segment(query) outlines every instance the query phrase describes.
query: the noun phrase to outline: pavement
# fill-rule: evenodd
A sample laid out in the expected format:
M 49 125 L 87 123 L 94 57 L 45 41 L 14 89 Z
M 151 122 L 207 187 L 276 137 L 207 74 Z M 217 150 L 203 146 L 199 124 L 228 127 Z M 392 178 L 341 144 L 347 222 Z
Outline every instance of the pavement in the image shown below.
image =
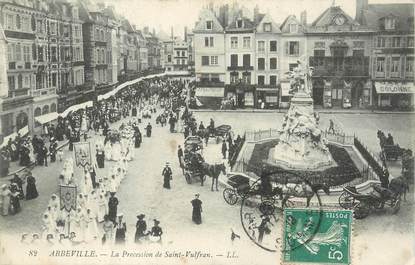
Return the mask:
M 210 177 L 202 187 L 198 181 L 188 185 L 179 167 L 177 156 L 177 146 L 184 143 L 183 135 L 179 133 L 170 133 L 167 127 L 161 127 L 154 122 L 155 114 L 151 122 L 153 126 L 152 138 L 143 137 L 143 145 L 134 151 L 134 159 L 129 163 L 127 176 L 121 184 L 117 196 L 120 203 L 117 211 L 123 212 L 127 223 L 127 241 L 132 242 L 135 230 L 136 214 L 145 213 L 148 227 L 152 227 L 152 219 L 157 218 L 164 232 L 163 241 L 163 248 L 205 249 L 226 257 L 226 250 L 236 250 L 239 256 L 239 261 L 248 264 L 264 264 L 272 260 L 280 261 L 280 254 L 267 252 L 254 245 L 245 234 L 240 221 L 240 203 L 230 207 L 224 202 L 221 187 L 219 192 L 210 190 Z M 405 264 L 403 257 L 413 254 L 411 248 L 413 241 L 413 186 L 407 202 L 403 202 L 400 212 L 393 216 L 388 209 L 376 212 L 364 220 L 356 220 L 354 224 L 353 243 L 358 247 L 353 254 L 354 264 Z M 376 134 L 377 128 L 394 134 L 395 140 L 403 146 L 415 146 L 410 132 L 414 117 L 396 114 L 387 115 L 379 114 L 375 115 L 323 114 L 320 123 L 322 128 L 328 127 L 328 120 L 333 117 L 342 125 L 347 133 L 354 133 L 364 140 L 370 150 L 379 150 Z M 22 211 L 14 216 L 0 217 L 0 230 L 2 234 L 19 235 L 24 232 L 40 231 L 41 215 L 45 210 L 51 194 L 58 191 L 58 176 L 64 163 L 56 162 L 47 167 L 35 167 L 32 172 L 37 180 L 37 187 L 40 195 L 36 200 L 22 201 Z M 223 124 L 230 124 L 236 133 L 242 134 L 246 130 L 277 128 L 281 125 L 283 113 L 194 112 L 196 119 L 208 125 L 210 117 L 214 118 L 216 126 Z M 191 201 L 198 192 L 203 203 L 202 225 L 195 225 L 191 219 Z M 202 152 L 208 163 L 221 162 L 220 147 L 212 140 Z M 161 171 L 167 160 L 171 163 L 173 173 L 172 190 L 163 189 Z M 205 264 L 232 264 L 232 259 L 218 256 Z M 105 168 L 98 171 L 97 176 L 105 176 L 114 163 L 105 161 Z M 379 260 L 379 249 L 389 249 L 392 245 L 394 251 L 382 256 L 383 260 Z M 92 134 L 89 140 L 94 148 L 96 141 L 102 141 L 103 137 Z M 230 242 L 231 229 L 242 237 L 234 242 Z M 64 148 L 65 158 L 70 156 L 68 148 Z M 148 121 L 144 120 L 140 127 L 142 131 Z M 77 178 L 81 175 L 79 171 L 74 171 Z M 118 127 L 121 122 L 117 122 L 111 127 Z M 180 261 L 172 259 L 171 265 Z

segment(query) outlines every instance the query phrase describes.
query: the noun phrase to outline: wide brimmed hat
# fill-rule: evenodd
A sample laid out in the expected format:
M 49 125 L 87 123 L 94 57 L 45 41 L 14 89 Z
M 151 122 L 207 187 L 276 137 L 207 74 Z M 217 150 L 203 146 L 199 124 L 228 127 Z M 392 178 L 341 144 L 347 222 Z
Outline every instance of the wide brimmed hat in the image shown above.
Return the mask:
M 138 219 L 143 219 L 145 216 L 145 214 L 140 214 L 138 215 L 137 216 Z

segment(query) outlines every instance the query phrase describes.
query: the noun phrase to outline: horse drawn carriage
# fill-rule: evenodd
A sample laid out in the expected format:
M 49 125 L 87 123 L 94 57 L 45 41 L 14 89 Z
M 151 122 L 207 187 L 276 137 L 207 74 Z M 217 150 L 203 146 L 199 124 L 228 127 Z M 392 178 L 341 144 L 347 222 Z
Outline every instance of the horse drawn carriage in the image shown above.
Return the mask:
M 192 183 L 192 178 L 196 178 L 200 179 L 202 183 L 205 181 L 206 177 L 203 171 L 202 164 L 204 161 L 202 154 L 203 150 L 203 143 L 200 137 L 194 136 L 190 136 L 185 139 L 184 145 L 184 154 L 183 161 L 181 161 L 181 166 L 187 183 L 190 184 Z
M 383 209 L 386 204 L 391 208 L 393 213 L 395 214 L 399 211 L 400 207 L 401 198 L 400 197 L 400 192 L 396 190 L 383 188 L 379 186 L 373 186 L 373 193 L 363 194 L 358 192 L 355 187 L 343 187 L 343 193 L 339 196 L 339 204 L 342 208 L 347 209 L 354 209 L 354 217 L 357 219 L 362 219 L 368 216 L 373 209 Z
M 221 125 L 212 129 L 209 125 L 207 128 L 198 131 L 197 134 L 200 137 L 204 139 L 215 138 L 216 138 L 216 143 L 219 143 L 221 139 L 225 137 L 227 134 L 231 132 L 231 126 L 229 125 Z

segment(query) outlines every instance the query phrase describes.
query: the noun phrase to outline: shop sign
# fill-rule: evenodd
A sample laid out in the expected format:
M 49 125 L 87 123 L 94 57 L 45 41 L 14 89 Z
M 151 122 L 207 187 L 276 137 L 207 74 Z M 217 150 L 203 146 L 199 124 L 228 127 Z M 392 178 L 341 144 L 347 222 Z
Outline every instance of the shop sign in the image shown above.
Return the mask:
M 382 82 L 377 82 L 375 83 L 376 91 L 377 93 L 390 94 L 404 94 L 415 93 L 415 87 L 413 83 L 402 83 Z
M 203 97 L 224 97 L 224 88 L 222 87 L 197 87 L 196 90 L 196 96 Z

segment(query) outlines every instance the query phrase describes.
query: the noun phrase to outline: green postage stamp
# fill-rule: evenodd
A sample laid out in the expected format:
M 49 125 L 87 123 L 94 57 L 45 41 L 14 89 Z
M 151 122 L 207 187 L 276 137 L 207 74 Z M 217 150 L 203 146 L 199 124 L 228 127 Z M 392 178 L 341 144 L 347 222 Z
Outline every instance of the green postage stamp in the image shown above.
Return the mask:
M 351 240 L 353 215 L 351 211 L 345 210 L 302 209 L 286 209 L 284 214 L 283 235 L 283 248 L 282 259 L 284 263 L 301 263 L 324 264 L 351 264 Z

